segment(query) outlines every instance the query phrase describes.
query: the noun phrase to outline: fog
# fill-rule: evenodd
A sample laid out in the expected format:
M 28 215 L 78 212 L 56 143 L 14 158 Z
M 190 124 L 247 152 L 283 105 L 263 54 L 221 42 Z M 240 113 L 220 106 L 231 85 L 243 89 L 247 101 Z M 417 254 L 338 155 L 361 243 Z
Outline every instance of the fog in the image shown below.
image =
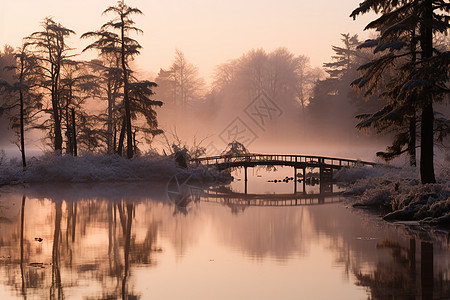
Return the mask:
M 142 47 L 138 53 L 130 54 L 129 66 L 135 86 L 150 81 L 159 85 L 144 97 L 163 102 L 162 108 L 154 103 L 140 108 L 133 114 L 134 146 L 137 152 L 155 150 L 161 153 L 171 153 L 171 145 L 205 149 L 204 155 L 219 155 L 231 141 L 239 141 L 252 152 L 290 154 L 305 154 L 376 160 L 375 152 L 384 150 L 392 141 L 394 133 L 390 132 L 378 135 L 372 130 L 363 131 L 356 129 L 358 114 L 373 113 L 385 105 L 386 101 L 376 96 L 365 98 L 349 86 L 359 75 L 357 68 L 374 57 L 372 53 L 356 48 L 367 37 L 374 36 L 373 32 L 361 32 L 370 14 L 353 22 L 347 17 L 356 4 L 351 1 L 339 2 L 329 1 L 321 8 L 291 1 L 233 4 L 232 18 L 226 19 L 230 12 L 220 9 L 224 4 L 211 5 L 199 0 L 188 5 L 175 2 L 165 5 L 156 3 L 154 7 L 132 1 L 126 4 L 140 7 L 145 14 L 133 17 L 137 27 L 143 30 L 143 35 L 129 33 Z M 22 38 L 42 29 L 44 16 L 52 15 L 56 23 L 75 31 L 67 35 L 68 46 L 63 50 L 65 59 L 75 61 L 63 67 L 62 80 L 70 81 L 73 76 L 85 77 L 89 74 L 101 78 L 74 86 L 74 98 L 59 106 L 62 125 L 63 152 L 72 153 L 69 105 L 76 107 L 73 118 L 77 120 L 80 153 L 87 152 L 112 153 L 118 143 L 122 120 L 119 111 L 122 99 L 118 88 L 112 103 L 106 95 L 105 73 L 93 65 L 93 58 L 104 67 L 113 67 L 111 58 L 92 51 L 81 52 L 93 39 L 78 39 L 85 32 L 95 30 L 110 16 L 101 14 L 107 3 L 97 3 L 83 13 L 78 6 L 53 5 L 53 0 L 46 0 L 37 8 L 22 1 L 7 4 L 5 11 L 13 11 L 20 6 L 22 14 L 12 36 L 10 31 L 2 30 L 2 43 L 16 47 L 21 44 L 17 37 Z M 40 114 L 30 113 L 35 119 L 27 125 L 28 129 L 38 127 L 45 130 L 25 131 L 27 151 L 34 154 L 53 149 L 53 132 L 49 92 L 44 95 Z M 17 113 L 3 113 L 0 119 L 0 149 L 6 149 L 8 156 L 18 156 Z M 13 84 L 14 76 L 2 67 L 12 64 L 12 48 L 5 48 L 0 54 L 0 79 Z M 173 24 L 154 24 L 165 15 L 164 19 L 174 20 Z M 86 16 L 83 22 L 73 16 L 77 13 Z M 117 114 L 106 117 L 108 106 Z M 105 124 L 112 119 L 114 124 L 107 128 Z M 5 22 L 12 17 L 8 14 L 4 14 Z M 3 95 L 2 102 L 12 101 Z M 98 84 L 97 90 L 87 87 Z M 8 123 L 16 128 L 8 130 Z M 443 105 L 443 111 L 448 112 L 448 107 Z M 71 10 L 70 18 L 66 8 Z
M 377 136 L 372 132 L 364 132 L 355 128 L 357 123 L 356 114 L 368 112 L 375 107 L 381 107 L 385 102 L 374 98 L 366 100 L 350 88 L 351 76 L 357 76 L 356 68 L 359 61 L 352 62 L 355 69 L 348 70 L 336 69 L 347 76 L 343 79 L 330 78 L 326 68 L 311 67 L 309 56 L 298 55 L 285 48 L 279 48 L 271 52 L 261 49 L 252 49 L 238 57 L 229 60 L 217 66 L 210 87 L 184 102 L 181 97 L 173 96 L 177 92 L 163 80 L 161 72 L 155 81 L 160 85 L 155 89 L 157 98 L 161 95 L 167 96 L 164 106 L 158 110 L 158 119 L 169 140 L 173 140 L 175 136 L 186 144 L 200 143 L 206 150 L 206 155 L 218 155 L 225 149 L 226 145 L 234 140 L 241 142 L 252 152 L 261 153 L 302 154 L 349 157 L 370 160 L 375 159 L 375 152 L 384 149 L 389 141 L 389 136 Z M 166 137 L 156 138 L 156 144 L 165 145 Z M 364 111 L 365 103 L 369 107 Z M 171 68 L 176 69 L 175 63 Z

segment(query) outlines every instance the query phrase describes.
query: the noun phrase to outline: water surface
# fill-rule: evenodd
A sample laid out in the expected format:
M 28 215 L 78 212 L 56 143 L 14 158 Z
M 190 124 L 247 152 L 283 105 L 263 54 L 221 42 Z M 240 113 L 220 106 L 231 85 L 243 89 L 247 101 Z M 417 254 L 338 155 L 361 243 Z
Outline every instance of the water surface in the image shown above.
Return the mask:
M 178 188 L 162 183 L 78 185 L 44 185 L 25 188 L 2 188 L 0 200 L 0 299 L 40 299 L 45 298 L 76 299 L 369 299 L 434 299 L 450 295 L 450 265 L 449 238 L 447 232 L 414 230 L 401 224 L 389 224 L 381 221 L 378 215 L 351 208 L 338 196 L 326 196 L 321 202 L 312 195 L 307 202 L 298 194 L 298 200 L 281 200 L 275 195 L 249 199 L 244 195 L 229 197 L 211 196 L 194 187 L 190 189 L 182 207 L 176 205 Z

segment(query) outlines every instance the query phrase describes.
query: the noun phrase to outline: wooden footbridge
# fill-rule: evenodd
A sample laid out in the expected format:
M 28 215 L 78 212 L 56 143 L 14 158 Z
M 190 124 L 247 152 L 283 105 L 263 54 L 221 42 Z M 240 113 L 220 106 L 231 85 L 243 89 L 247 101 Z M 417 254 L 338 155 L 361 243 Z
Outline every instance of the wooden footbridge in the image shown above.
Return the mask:
M 348 167 L 360 165 L 366 165 L 373 166 L 377 163 L 356 160 L 328 157 L 318 156 L 274 154 L 261 154 L 251 153 L 249 154 L 212 156 L 194 159 L 193 162 L 199 165 L 215 166 L 221 169 L 224 169 L 236 167 L 253 167 L 262 165 L 269 166 L 290 166 L 298 168 L 324 168 L 339 169 L 343 167 Z
M 215 167 L 222 170 L 226 169 L 243 167 L 245 170 L 245 181 L 247 181 L 247 168 L 259 166 L 289 166 L 294 168 L 293 180 L 297 183 L 297 173 L 298 169 L 303 170 L 303 187 L 305 186 L 306 178 L 306 168 L 314 169 L 318 167 L 320 176 L 320 182 L 330 182 L 333 178 L 333 171 L 338 170 L 344 167 L 363 166 L 375 166 L 376 163 L 358 160 L 318 156 L 300 155 L 272 154 L 262 154 L 251 153 L 247 154 L 213 156 L 194 159 L 191 162 L 195 164 L 200 165 Z M 295 185 L 295 193 L 296 191 L 296 183 Z

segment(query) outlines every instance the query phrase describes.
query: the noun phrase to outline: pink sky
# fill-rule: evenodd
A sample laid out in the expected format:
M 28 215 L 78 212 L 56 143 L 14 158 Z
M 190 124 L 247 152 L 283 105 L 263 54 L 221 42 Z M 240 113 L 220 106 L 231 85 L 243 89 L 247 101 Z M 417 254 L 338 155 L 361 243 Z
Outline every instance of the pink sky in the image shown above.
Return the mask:
M 144 30 L 144 35 L 136 37 L 144 48 L 136 61 L 141 71 L 148 73 L 157 73 L 160 68 L 166 68 L 171 64 L 176 47 L 184 52 L 187 59 L 199 68 L 200 72 L 208 81 L 216 66 L 230 59 L 236 58 L 253 48 L 264 48 L 267 52 L 279 47 L 286 47 L 297 55 L 301 54 L 309 56 L 313 66 L 320 66 L 325 62 L 329 61 L 332 54 L 331 45 L 340 45 L 340 33 L 357 33 L 367 38 L 367 33 L 362 34 L 362 29 L 374 16 L 365 16 L 355 21 L 348 17 L 352 10 L 358 6 L 359 0 L 324 0 L 320 1 L 290 0 L 213 0 L 168 0 L 164 1 L 128 0 L 126 4 L 140 8 L 146 14 L 135 18 L 138 27 Z M 100 14 L 108 5 L 115 5 L 116 1 L 108 0 L 80 0 L 76 1 L 62 0 L 16 0 L 12 1 L 2 0 L 0 15 L 0 45 L 9 44 L 15 47 L 20 46 L 22 38 L 39 29 L 40 21 L 47 16 L 53 16 L 54 20 L 75 31 L 78 35 L 71 38 L 70 45 L 76 48 L 77 54 L 90 42 L 86 40 L 80 41 L 78 36 L 87 31 L 96 30 L 111 17 Z

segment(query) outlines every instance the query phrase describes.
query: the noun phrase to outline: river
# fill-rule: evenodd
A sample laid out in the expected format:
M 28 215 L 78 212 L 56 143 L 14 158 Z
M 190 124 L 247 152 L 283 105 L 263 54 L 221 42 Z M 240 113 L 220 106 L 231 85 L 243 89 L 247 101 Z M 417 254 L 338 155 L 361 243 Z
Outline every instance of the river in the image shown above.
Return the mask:
M 320 188 L 308 185 L 305 196 L 300 183 L 298 197 L 287 197 L 293 190 L 293 182 L 267 183 L 268 178 L 284 178 L 290 170 L 280 170 L 276 173 L 256 170 L 249 178 L 248 195 L 243 195 L 242 173 L 236 172 L 234 182 L 226 189 L 205 189 L 198 183 L 183 182 L 123 183 L 44 185 L 2 188 L 0 192 L 0 299 L 274 299 L 442 299 L 450 295 L 450 245 L 448 232 L 383 222 L 377 213 L 352 208 L 337 192 L 338 187 L 319 197 Z

